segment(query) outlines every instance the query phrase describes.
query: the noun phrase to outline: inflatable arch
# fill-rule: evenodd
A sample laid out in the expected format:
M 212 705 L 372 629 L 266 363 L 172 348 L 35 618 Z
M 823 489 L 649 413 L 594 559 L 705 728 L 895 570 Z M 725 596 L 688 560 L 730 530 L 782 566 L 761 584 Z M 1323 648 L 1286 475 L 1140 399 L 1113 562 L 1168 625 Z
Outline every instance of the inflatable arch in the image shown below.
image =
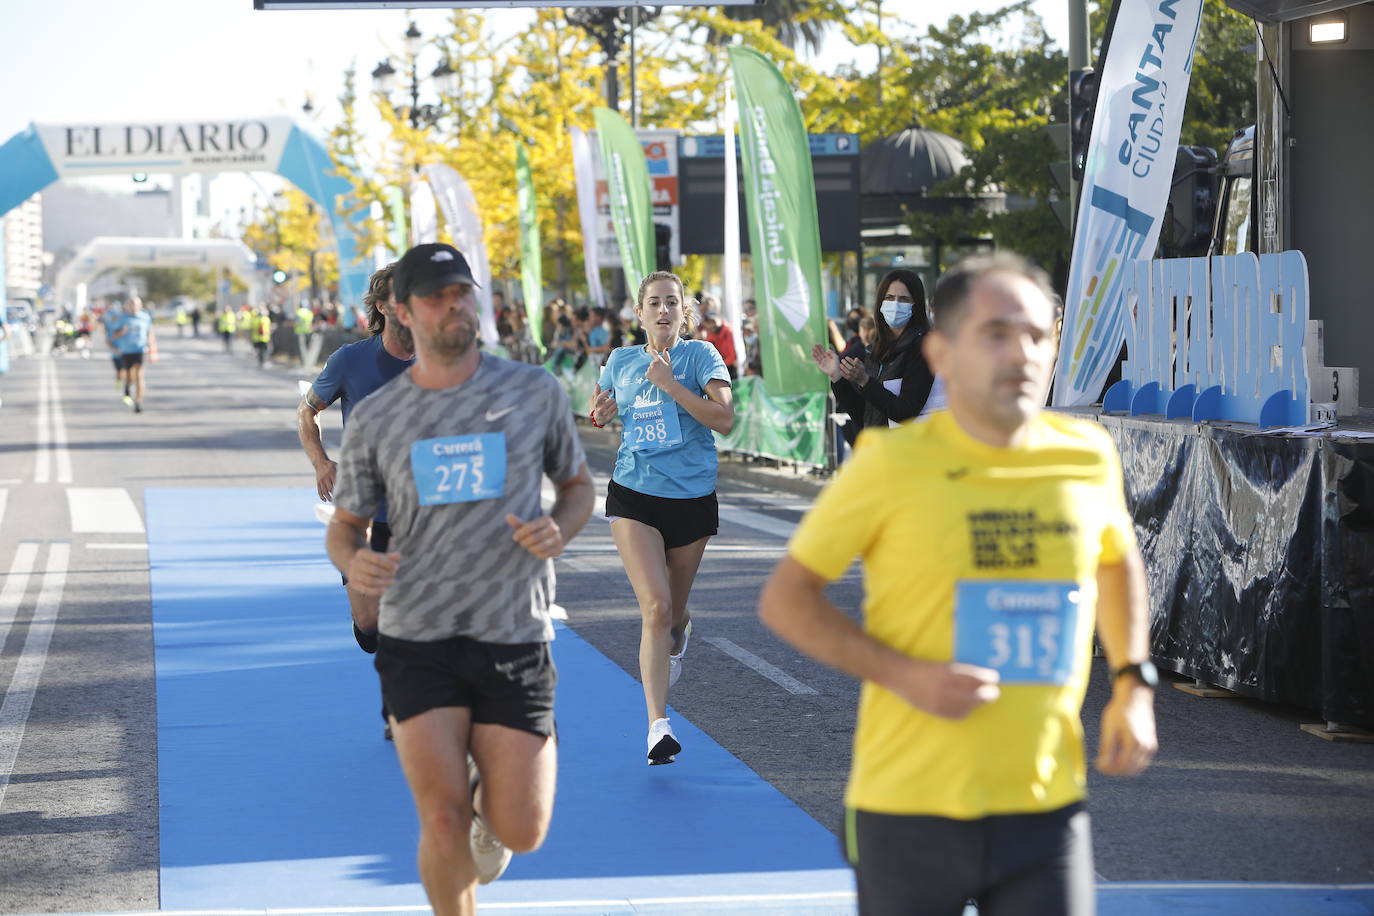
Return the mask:
M 56 298 L 61 303 L 73 303 L 79 308 L 85 305 L 84 285 L 105 271 L 117 267 L 190 267 L 199 269 L 228 270 L 240 277 L 248 286 L 250 304 L 255 304 L 257 289 L 255 279 L 256 258 L 248 248 L 239 242 L 227 239 L 177 239 L 97 237 L 83 247 L 73 259 L 61 268 L 55 280 Z
M 357 258 L 352 221 L 344 213 L 353 186 L 337 173 L 325 145 L 287 116 L 227 120 L 147 123 L 126 122 L 57 125 L 33 124 L 0 147 L 0 216 L 57 180 L 76 176 L 144 172 L 190 173 L 236 171 L 273 171 L 293 183 L 327 214 L 338 252 L 341 302 L 360 305 L 372 265 Z

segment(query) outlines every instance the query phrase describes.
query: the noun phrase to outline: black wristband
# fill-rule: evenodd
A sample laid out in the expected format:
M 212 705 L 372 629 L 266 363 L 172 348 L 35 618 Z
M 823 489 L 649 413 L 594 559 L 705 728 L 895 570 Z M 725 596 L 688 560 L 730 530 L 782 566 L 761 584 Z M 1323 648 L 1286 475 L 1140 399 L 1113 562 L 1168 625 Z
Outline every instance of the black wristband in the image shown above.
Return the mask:
M 1151 689 L 1157 688 L 1159 681 L 1158 673 L 1155 665 L 1149 659 L 1142 662 L 1127 664 L 1115 670 L 1112 676 L 1113 685 L 1123 676 L 1133 676 L 1142 684 Z

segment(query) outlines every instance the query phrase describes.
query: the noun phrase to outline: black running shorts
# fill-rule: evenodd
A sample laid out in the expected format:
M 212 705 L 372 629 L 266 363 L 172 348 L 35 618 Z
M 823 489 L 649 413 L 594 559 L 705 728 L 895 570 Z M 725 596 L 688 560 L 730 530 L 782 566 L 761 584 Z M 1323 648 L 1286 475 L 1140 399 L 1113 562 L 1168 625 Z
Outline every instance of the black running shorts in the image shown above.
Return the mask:
M 860 916 L 961 916 L 967 900 L 977 901 L 980 916 L 1092 916 L 1096 907 L 1089 816 L 1080 803 L 1052 811 L 1028 814 L 996 815 L 965 821 L 932 816 L 894 815 L 846 809 L 846 856 L 855 869 Z
M 120 356 L 120 368 L 126 370 L 136 366 L 142 366 L 144 355 L 142 351 L 131 353 L 122 353 Z
M 381 634 L 374 664 L 380 676 L 384 703 L 392 715 L 401 722 L 432 709 L 447 707 L 468 707 L 473 723 L 500 725 L 546 737 L 554 736 L 554 703 L 557 674 L 548 643 L 500 644 L 482 642 L 461 636 L 426 642 L 396 639 Z
M 715 535 L 718 531 L 719 513 L 717 498 L 714 492 L 702 497 L 681 499 L 648 495 L 623 486 L 611 479 L 605 501 L 607 519 L 628 518 L 642 523 L 658 530 L 663 538 L 665 548 L 670 549 L 685 546 L 703 538 Z

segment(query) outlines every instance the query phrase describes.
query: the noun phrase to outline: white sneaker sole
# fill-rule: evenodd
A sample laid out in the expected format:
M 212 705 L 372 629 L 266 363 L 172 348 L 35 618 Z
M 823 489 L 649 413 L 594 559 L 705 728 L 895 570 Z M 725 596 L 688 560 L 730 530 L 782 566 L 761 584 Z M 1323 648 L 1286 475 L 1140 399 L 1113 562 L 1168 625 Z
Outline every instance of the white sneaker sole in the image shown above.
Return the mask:
M 674 763 L 676 755 L 682 751 L 680 744 L 672 734 L 665 734 L 659 740 L 648 752 L 648 765 L 653 766 Z

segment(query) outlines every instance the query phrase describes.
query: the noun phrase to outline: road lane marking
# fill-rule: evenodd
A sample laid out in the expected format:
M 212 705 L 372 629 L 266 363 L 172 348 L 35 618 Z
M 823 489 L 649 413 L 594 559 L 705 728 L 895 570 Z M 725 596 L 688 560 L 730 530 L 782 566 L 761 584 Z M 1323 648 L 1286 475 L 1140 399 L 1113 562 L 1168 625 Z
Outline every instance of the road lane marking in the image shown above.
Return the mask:
M 51 543 L 40 591 L 24 645 L 0 710 L 0 811 L 3 811 L 4 799 L 48 652 L 65 584 L 70 548 L 68 542 Z
M 721 520 L 728 521 L 785 539 L 790 539 L 797 527 L 797 523 L 775 518 L 756 511 L 730 506 L 720 506 L 719 513 Z
M 511 911 L 542 912 L 548 910 L 588 910 L 600 913 L 609 908 L 616 910 L 639 907 L 678 905 L 715 908 L 723 904 L 751 904 L 765 908 L 790 903 L 853 905 L 856 896 L 854 891 L 825 892 L 733 894 L 715 894 L 695 896 L 647 897 L 632 895 L 617 897 L 589 897 L 581 899 L 482 902 L 481 911 Z M 276 907 L 264 908 L 184 909 L 157 911 L 157 916 L 364 916 L 368 914 L 409 913 L 431 913 L 428 905 L 390 905 L 385 906 Z M 102 915 L 107 916 L 148 916 L 148 912 L 129 911 Z
M 63 411 L 57 371 L 50 358 L 46 363 L 49 367 L 48 382 L 50 390 L 49 419 L 51 427 L 52 445 L 56 468 L 56 483 L 70 484 L 72 480 L 72 469 L 70 452 L 68 446 L 68 438 Z
M 776 518 L 757 511 L 726 505 L 720 505 L 719 512 L 720 519 L 785 539 L 790 539 L 796 528 L 796 523 Z M 605 521 L 605 496 L 606 480 L 594 477 L 594 485 L 597 491 L 592 517 Z M 551 502 L 555 495 L 555 490 L 546 484 L 542 489 L 542 495 L 546 503 Z
M 49 442 L 50 438 L 48 420 L 49 413 L 48 399 L 47 375 L 51 370 L 51 364 L 49 359 L 40 359 L 38 398 L 36 417 L 34 482 L 39 483 L 49 483 L 51 476 L 51 458 L 49 450 Z
M 16 551 L 15 558 L 9 573 L 0 589 L 0 650 L 4 645 L 25 592 L 37 556 L 38 542 L 20 542 Z
M 0 489 L 0 529 L 3 529 L 3 522 L 7 501 L 8 489 Z
M 717 637 L 704 637 L 704 640 L 795 695 L 818 695 L 818 691 L 792 677 L 770 663 L 740 647 L 728 639 Z
M 86 549 L 125 550 L 147 550 L 149 546 L 145 543 L 91 543 L 89 542 L 85 544 Z
M 784 545 L 751 545 L 721 544 L 711 543 L 706 547 L 707 553 L 725 552 L 730 553 L 753 553 L 777 555 L 783 553 L 786 549 Z M 607 544 L 591 543 L 579 543 L 575 542 L 564 549 L 564 554 L 573 553 L 615 553 L 619 549 L 612 543 Z
M 66 491 L 69 506 L 73 533 L 116 533 L 143 534 L 145 530 L 141 516 L 127 490 L 123 488 L 70 488 Z

